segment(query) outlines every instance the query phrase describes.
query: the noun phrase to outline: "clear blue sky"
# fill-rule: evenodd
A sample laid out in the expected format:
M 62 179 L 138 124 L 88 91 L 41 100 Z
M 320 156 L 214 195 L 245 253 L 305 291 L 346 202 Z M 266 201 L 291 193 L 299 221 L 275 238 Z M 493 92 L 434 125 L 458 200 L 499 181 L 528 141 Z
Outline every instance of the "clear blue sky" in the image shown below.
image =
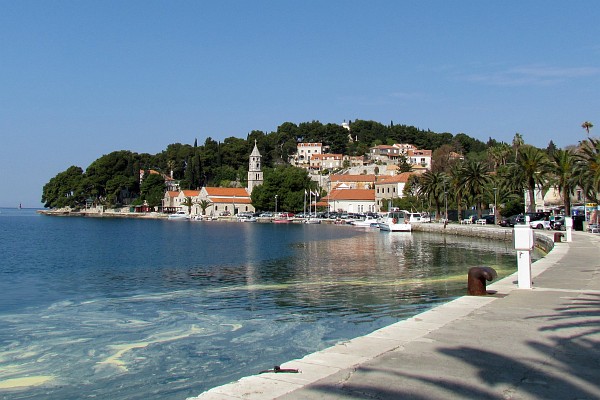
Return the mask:
M 526 142 L 544 148 L 552 139 L 560 148 L 586 138 L 581 123 L 587 120 L 600 125 L 598 93 L 600 77 L 600 2 L 596 1 L 320 1 L 52 1 L 0 0 L 0 207 L 39 206 L 43 184 L 73 164 L 85 168 L 99 156 L 117 150 L 158 153 L 171 143 L 201 143 L 209 136 L 218 140 L 231 136 L 244 138 L 251 130 L 275 131 L 280 123 L 318 120 L 324 123 L 358 119 L 412 125 L 437 132 L 464 133 L 485 141 L 490 137 L 509 142 L 518 131 Z

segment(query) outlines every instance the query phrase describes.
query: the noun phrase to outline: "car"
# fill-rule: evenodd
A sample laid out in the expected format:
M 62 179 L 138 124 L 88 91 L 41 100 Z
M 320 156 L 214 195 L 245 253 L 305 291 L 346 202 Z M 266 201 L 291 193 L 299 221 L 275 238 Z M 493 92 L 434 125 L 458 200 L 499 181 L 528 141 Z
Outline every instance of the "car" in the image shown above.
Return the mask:
M 229 216 L 232 214 L 228 211 L 222 211 L 218 214 L 221 216 Z
M 521 224 L 525 223 L 525 217 L 522 213 L 517 215 L 513 215 L 509 217 L 505 218 L 502 219 L 499 225 L 505 227 L 513 227 L 517 224 Z
M 563 231 L 566 230 L 565 223 L 565 217 L 563 216 L 557 216 L 552 220 L 550 220 L 550 224 L 551 228 L 555 230 L 559 230 Z
M 264 212 L 260 214 L 259 217 L 265 218 L 266 217 L 273 217 L 273 213 L 271 212 Z
M 551 225 L 549 220 L 543 219 L 541 220 L 532 221 L 528 224 L 534 229 L 544 229 L 549 230 L 551 229 Z

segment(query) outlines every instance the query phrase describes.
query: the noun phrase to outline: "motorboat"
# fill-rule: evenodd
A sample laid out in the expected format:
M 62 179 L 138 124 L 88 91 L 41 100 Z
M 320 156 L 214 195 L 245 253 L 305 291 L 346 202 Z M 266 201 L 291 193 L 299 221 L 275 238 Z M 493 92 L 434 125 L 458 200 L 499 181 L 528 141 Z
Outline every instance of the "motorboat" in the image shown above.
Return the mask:
M 416 212 L 412 212 L 405 210 L 400 210 L 406 214 L 406 219 L 408 223 L 423 222 L 431 222 L 431 219 L 428 214 L 424 213 Z
M 369 215 L 364 219 L 351 221 L 349 224 L 359 227 L 379 227 L 378 220 L 375 218 Z
M 247 216 L 242 216 L 238 217 L 238 221 L 241 222 L 257 222 L 257 218 L 251 215 L 245 215 Z
M 175 212 L 174 214 L 170 214 L 168 217 L 169 220 L 186 220 L 190 219 L 190 216 L 184 211 L 180 211 L 182 210 Z
M 379 227 L 381 231 L 400 232 L 411 232 L 411 226 L 408 221 L 408 217 L 404 211 L 393 211 L 387 213 L 382 219 L 379 223 Z

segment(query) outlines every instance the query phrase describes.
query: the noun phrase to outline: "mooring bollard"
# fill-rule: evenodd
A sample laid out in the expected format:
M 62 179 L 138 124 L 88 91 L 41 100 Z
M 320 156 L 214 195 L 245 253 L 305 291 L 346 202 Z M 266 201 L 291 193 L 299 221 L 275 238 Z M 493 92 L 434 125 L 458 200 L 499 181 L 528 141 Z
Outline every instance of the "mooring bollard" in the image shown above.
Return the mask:
M 554 243 L 558 243 L 562 242 L 562 238 L 564 237 L 564 234 L 560 232 L 555 232 L 554 235 Z
M 491 281 L 497 277 L 497 272 L 493 268 L 489 267 L 471 267 L 468 272 L 468 295 L 478 296 L 487 295 L 486 286 L 486 280 Z

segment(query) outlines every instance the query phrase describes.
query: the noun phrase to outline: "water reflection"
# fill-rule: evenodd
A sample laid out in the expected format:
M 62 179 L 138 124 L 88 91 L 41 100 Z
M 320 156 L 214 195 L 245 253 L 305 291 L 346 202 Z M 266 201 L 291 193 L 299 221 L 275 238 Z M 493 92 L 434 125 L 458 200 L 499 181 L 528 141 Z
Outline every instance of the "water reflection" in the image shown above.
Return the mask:
M 216 386 L 373 330 L 464 293 L 467 269 L 474 265 L 491 265 L 502 276 L 514 271 L 514 252 L 503 243 L 425 234 L 381 233 L 336 226 L 244 224 L 176 224 L 163 221 L 117 221 L 35 218 L 36 229 L 25 227 L 30 233 L 28 256 L 1 264 L 0 296 L 11 296 L 0 311 L 0 398 L 27 399 L 99 397 L 104 398 L 184 398 Z M 16 253 L 20 245 L 5 235 L 0 249 Z M 21 389 L 1 389 L 5 385 L 24 384 Z M 46 288 L 30 297 L 31 287 Z M 26 377 L 39 377 L 37 381 L 17 381 Z M 48 234 L 54 234 L 52 247 L 47 244 Z

